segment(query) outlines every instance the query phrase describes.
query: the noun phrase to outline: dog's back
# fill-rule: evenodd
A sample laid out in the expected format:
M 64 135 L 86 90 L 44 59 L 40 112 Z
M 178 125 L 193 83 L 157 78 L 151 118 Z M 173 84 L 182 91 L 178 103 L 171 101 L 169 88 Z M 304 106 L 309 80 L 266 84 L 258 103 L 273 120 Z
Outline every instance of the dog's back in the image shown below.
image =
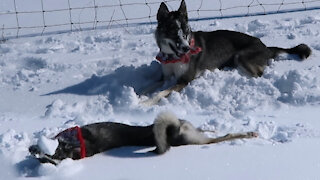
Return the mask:
M 86 145 L 87 149 L 87 157 L 113 148 L 124 146 L 152 146 L 155 144 L 154 140 L 154 136 L 152 130 L 154 125 L 144 126 L 132 126 L 120 123 L 112 122 L 104 122 L 98 123 L 91 124 L 81 127 L 82 133 L 85 140 Z

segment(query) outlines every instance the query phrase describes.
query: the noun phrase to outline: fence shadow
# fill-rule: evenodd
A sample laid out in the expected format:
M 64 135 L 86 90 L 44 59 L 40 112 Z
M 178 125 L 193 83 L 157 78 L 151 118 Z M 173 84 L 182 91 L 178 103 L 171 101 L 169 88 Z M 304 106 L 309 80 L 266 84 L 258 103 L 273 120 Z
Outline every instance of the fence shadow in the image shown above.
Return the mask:
M 104 76 L 99 76 L 93 75 L 88 79 L 84 81 L 66 88 L 45 94 L 43 95 L 51 95 L 65 93 L 69 94 L 84 95 L 88 96 L 93 95 L 107 94 L 112 97 L 117 96 L 121 94 L 121 89 L 126 86 L 127 87 L 132 87 L 136 93 L 136 94 L 140 94 L 143 89 L 149 85 L 155 82 L 160 80 L 162 73 L 160 64 L 154 61 L 149 65 L 143 65 L 138 67 L 130 66 L 122 66 L 117 69 L 112 73 Z

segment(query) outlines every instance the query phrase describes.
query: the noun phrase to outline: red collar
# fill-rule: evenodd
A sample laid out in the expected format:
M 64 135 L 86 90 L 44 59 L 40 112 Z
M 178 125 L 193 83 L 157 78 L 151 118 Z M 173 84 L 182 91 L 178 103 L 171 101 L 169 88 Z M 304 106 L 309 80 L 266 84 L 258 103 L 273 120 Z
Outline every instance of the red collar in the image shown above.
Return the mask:
M 160 51 L 156 57 L 156 58 L 160 63 L 165 64 L 181 62 L 184 63 L 188 63 L 190 60 L 190 55 L 192 55 L 200 53 L 202 50 L 202 48 L 200 47 L 195 47 L 195 42 L 193 37 L 191 40 L 190 47 L 190 51 L 185 54 L 184 54 L 179 58 L 173 58 L 171 59 L 167 57 L 164 57 L 163 53 L 161 52 Z
M 86 148 L 84 139 L 82 135 L 82 131 L 80 127 L 77 126 L 75 127 L 78 132 L 78 138 L 80 142 L 80 155 L 81 159 L 86 157 Z
M 82 135 L 82 131 L 80 127 L 76 126 L 75 127 L 69 128 L 61 132 L 57 135 L 55 137 L 56 139 L 60 139 L 64 141 L 70 142 L 71 140 L 71 143 L 77 143 L 74 141 L 79 141 L 80 149 L 80 157 L 81 159 L 86 157 L 86 148 L 84 139 Z

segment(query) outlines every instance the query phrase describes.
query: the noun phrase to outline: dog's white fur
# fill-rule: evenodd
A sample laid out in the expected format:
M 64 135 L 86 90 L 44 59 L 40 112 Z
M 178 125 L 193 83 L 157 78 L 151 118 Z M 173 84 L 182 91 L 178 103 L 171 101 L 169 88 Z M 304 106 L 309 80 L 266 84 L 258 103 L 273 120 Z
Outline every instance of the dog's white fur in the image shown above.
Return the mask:
M 205 144 L 209 142 L 209 138 L 207 137 L 197 129 L 189 122 L 184 120 L 180 120 L 181 126 L 180 125 L 180 130 L 179 134 L 183 136 L 189 144 Z
M 187 63 L 178 62 L 176 63 L 171 63 L 165 64 L 161 64 L 162 66 L 163 76 L 164 74 L 165 79 L 168 79 L 173 76 L 177 79 L 181 77 L 182 75 L 186 73 L 186 72 L 189 68 L 189 64 Z
M 181 22 L 178 20 L 176 20 L 176 23 L 179 29 L 177 32 L 178 33 L 178 37 L 179 37 L 181 41 L 183 46 L 187 46 L 188 47 L 190 46 L 189 42 L 190 38 L 190 36 L 186 37 L 182 37 L 184 36 L 183 31 L 181 27 Z
M 169 44 L 173 44 L 175 47 L 175 42 L 173 40 L 166 38 L 164 38 L 161 42 L 160 44 L 162 52 L 169 54 L 173 54 L 175 53 L 172 49 Z

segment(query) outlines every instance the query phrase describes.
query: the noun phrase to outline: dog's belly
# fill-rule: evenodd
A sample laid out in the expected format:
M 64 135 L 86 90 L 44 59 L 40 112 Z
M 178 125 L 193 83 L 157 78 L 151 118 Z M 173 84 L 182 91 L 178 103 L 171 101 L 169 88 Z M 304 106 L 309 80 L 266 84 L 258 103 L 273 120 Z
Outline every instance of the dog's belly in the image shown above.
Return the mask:
M 174 63 L 162 64 L 162 68 L 163 74 L 165 78 L 165 79 L 169 79 L 172 75 L 173 76 L 177 79 L 178 79 L 187 72 L 189 68 L 189 64 L 188 63 L 176 62 L 178 63 Z

